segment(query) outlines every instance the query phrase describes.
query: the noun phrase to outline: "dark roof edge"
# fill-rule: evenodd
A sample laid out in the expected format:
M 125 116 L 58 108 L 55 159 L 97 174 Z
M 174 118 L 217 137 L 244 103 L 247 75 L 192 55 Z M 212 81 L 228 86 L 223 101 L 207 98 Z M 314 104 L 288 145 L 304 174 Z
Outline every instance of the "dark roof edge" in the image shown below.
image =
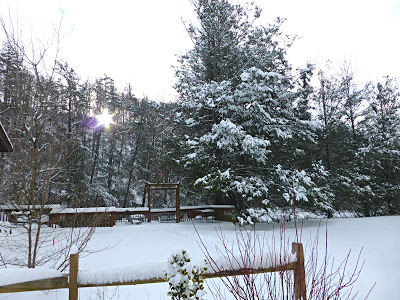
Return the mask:
M 2 124 L 0 120 L 0 152 L 12 152 L 13 150 L 13 146 Z

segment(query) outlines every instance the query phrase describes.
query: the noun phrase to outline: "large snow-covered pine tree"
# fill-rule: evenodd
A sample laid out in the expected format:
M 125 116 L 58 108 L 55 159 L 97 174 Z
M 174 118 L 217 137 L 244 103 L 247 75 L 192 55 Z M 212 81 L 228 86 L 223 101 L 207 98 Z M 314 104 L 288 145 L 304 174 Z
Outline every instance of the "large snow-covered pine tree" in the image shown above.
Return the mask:
M 308 97 L 312 90 L 308 84 L 313 68 L 309 65 L 295 73 L 286 59 L 286 52 L 292 43 L 293 39 L 283 34 L 280 28 L 283 21 L 279 19 L 274 23 L 266 26 L 254 25 L 261 12 L 257 7 L 243 7 L 224 0 L 213 1 L 199 0 L 193 2 L 200 26 L 189 25 L 188 32 L 194 43 L 194 47 L 181 57 L 176 72 L 178 80 L 176 87 L 181 97 L 181 112 L 176 116 L 184 128 L 185 136 L 184 143 L 187 153 L 182 163 L 194 186 L 198 188 L 205 197 L 215 203 L 231 203 L 241 210 L 254 207 L 261 208 L 269 208 L 291 206 L 293 199 L 310 208 L 329 209 L 329 189 L 326 184 L 322 188 L 315 183 L 325 180 L 325 169 L 315 161 L 309 153 L 315 140 L 315 130 L 319 123 L 311 121 L 308 109 Z

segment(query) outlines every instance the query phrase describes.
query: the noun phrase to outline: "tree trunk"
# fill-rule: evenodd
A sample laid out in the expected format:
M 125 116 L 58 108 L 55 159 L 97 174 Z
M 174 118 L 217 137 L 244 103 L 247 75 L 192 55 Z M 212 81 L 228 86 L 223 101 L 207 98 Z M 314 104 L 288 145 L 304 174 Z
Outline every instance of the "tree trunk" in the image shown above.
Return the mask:
M 29 221 L 27 230 L 28 232 L 28 268 L 34 268 L 34 266 L 32 264 L 32 231 L 32 223 L 30 222 Z
M 124 209 L 127 205 L 127 202 L 129 194 L 130 187 L 132 179 L 134 167 L 134 163 L 135 163 L 139 145 L 140 137 L 140 130 L 137 135 L 135 151 L 132 157 L 131 166 L 129 175 L 127 187 L 125 194 L 123 205 Z
M 89 184 L 92 184 L 94 179 L 95 170 L 98 158 L 100 142 L 101 134 L 101 132 L 100 131 L 97 135 L 97 142 L 95 151 L 94 156 L 92 168 L 90 180 Z M 96 143 L 95 141 L 94 143 Z
M 328 140 L 329 138 L 329 126 L 327 117 L 326 98 L 324 87 L 324 82 L 322 79 L 321 83 L 321 87 L 322 91 L 321 94 L 323 110 L 323 114 L 325 131 L 325 138 L 324 136 L 325 144 L 325 150 L 327 169 L 330 170 L 331 168 L 331 164 L 330 149 L 330 145 Z
M 113 155 L 111 152 L 109 157 L 108 164 L 108 182 L 107 180 L 108 193 L 111 194 L 112 184 L 112 180 L 113 174 L 112 170 L 113 162 Z
M 72 102 L 71 97 L 69 97 L 68 102 L 68 138 L 71 138 L 72 130 Z
M 150 153 L 150 146 L 148 146 L 147 153 L 147 162 L 146 171 L 147 169 L 146 176 L 146 182 L 148 182 L 150 178 L 150 166 L 151 162 Z M 142 202 L 142 207 L 146 206 L 145 205 L 146 195 L 146 188 L 144 191 Z M 151 148 L 154 148 L 155 138 L 153 134 Z

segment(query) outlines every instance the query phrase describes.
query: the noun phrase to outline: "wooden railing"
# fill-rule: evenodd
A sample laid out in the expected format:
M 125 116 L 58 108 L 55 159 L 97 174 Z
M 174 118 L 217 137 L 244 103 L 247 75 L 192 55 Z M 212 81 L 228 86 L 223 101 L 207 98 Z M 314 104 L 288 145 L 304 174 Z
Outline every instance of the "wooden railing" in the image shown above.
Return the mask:
M 8 222 L 8 217 L 4 212 L 0 211 L 0 221 L 4 222 Z
M 70 257 L 70 271 L 69 276 L 65 275 L 58 277 L 32 281 L 8 285 L 0 286 L 0 293 L 10 293 L 45 290 L 68 288 L 69 290 L 69 300 L 78 300 L 78 288 L 83 287 L 113 286 L 126 285 L 134 285 L 165 282 L 163 277 L 150 278 L 142 280 L 137 280 L 121 282 L 115 282 L 100 284 L 78 284 L 79 256 L 78 254 L 72 254 Z M 293 271 L 294 273 L 294 287 L 295 299 L 302 299 L 306 300 L 306 286 L 305 277 L 304 258 L 303 245 L 300 243 L 292 243 L 292 253 L 296 255 L 296 261 L 283 265 L 273 267 L 257 269 L 240 269 L 231 271 L 217 272 L 210 274 L 205 274 L 204 279 L 251 274 L 272 272 Z

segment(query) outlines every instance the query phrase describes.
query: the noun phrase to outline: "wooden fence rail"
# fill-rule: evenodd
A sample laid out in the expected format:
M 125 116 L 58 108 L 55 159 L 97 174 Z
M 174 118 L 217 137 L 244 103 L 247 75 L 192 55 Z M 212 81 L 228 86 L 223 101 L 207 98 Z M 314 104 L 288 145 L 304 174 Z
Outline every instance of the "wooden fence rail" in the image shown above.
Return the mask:
M 78 288 L 89 287 L 109 286 L 130 285 L 134 285 L 165 282 L 165 278 L 151 278 L 143 280 L 139 280 L 120 282 L 116 282 L 101 284 L 78 284 L 79 257 L 78 254 L 72 254 L 70 257 L 70 274 L 59 277 L 25 282 L 3 286 L 0 286 L 0 293 L 10 293 L 45 290 L 68 288 L 69 290 L 69 300 L 78 300 Z M 218 272 L 204 275 L 205 279 L 221 277 L 242 275 L 273 272 L 290 271 L 294 271 L 294 284 L 295 300 L 306 299 L 306 286 L 305 277 L 304 258 L 303 245 L 300 243 L 292 243 L 292 253 L 296 255 L 296 261 L 284 265 L 261 269 L 241 269 L 230 271 Z

